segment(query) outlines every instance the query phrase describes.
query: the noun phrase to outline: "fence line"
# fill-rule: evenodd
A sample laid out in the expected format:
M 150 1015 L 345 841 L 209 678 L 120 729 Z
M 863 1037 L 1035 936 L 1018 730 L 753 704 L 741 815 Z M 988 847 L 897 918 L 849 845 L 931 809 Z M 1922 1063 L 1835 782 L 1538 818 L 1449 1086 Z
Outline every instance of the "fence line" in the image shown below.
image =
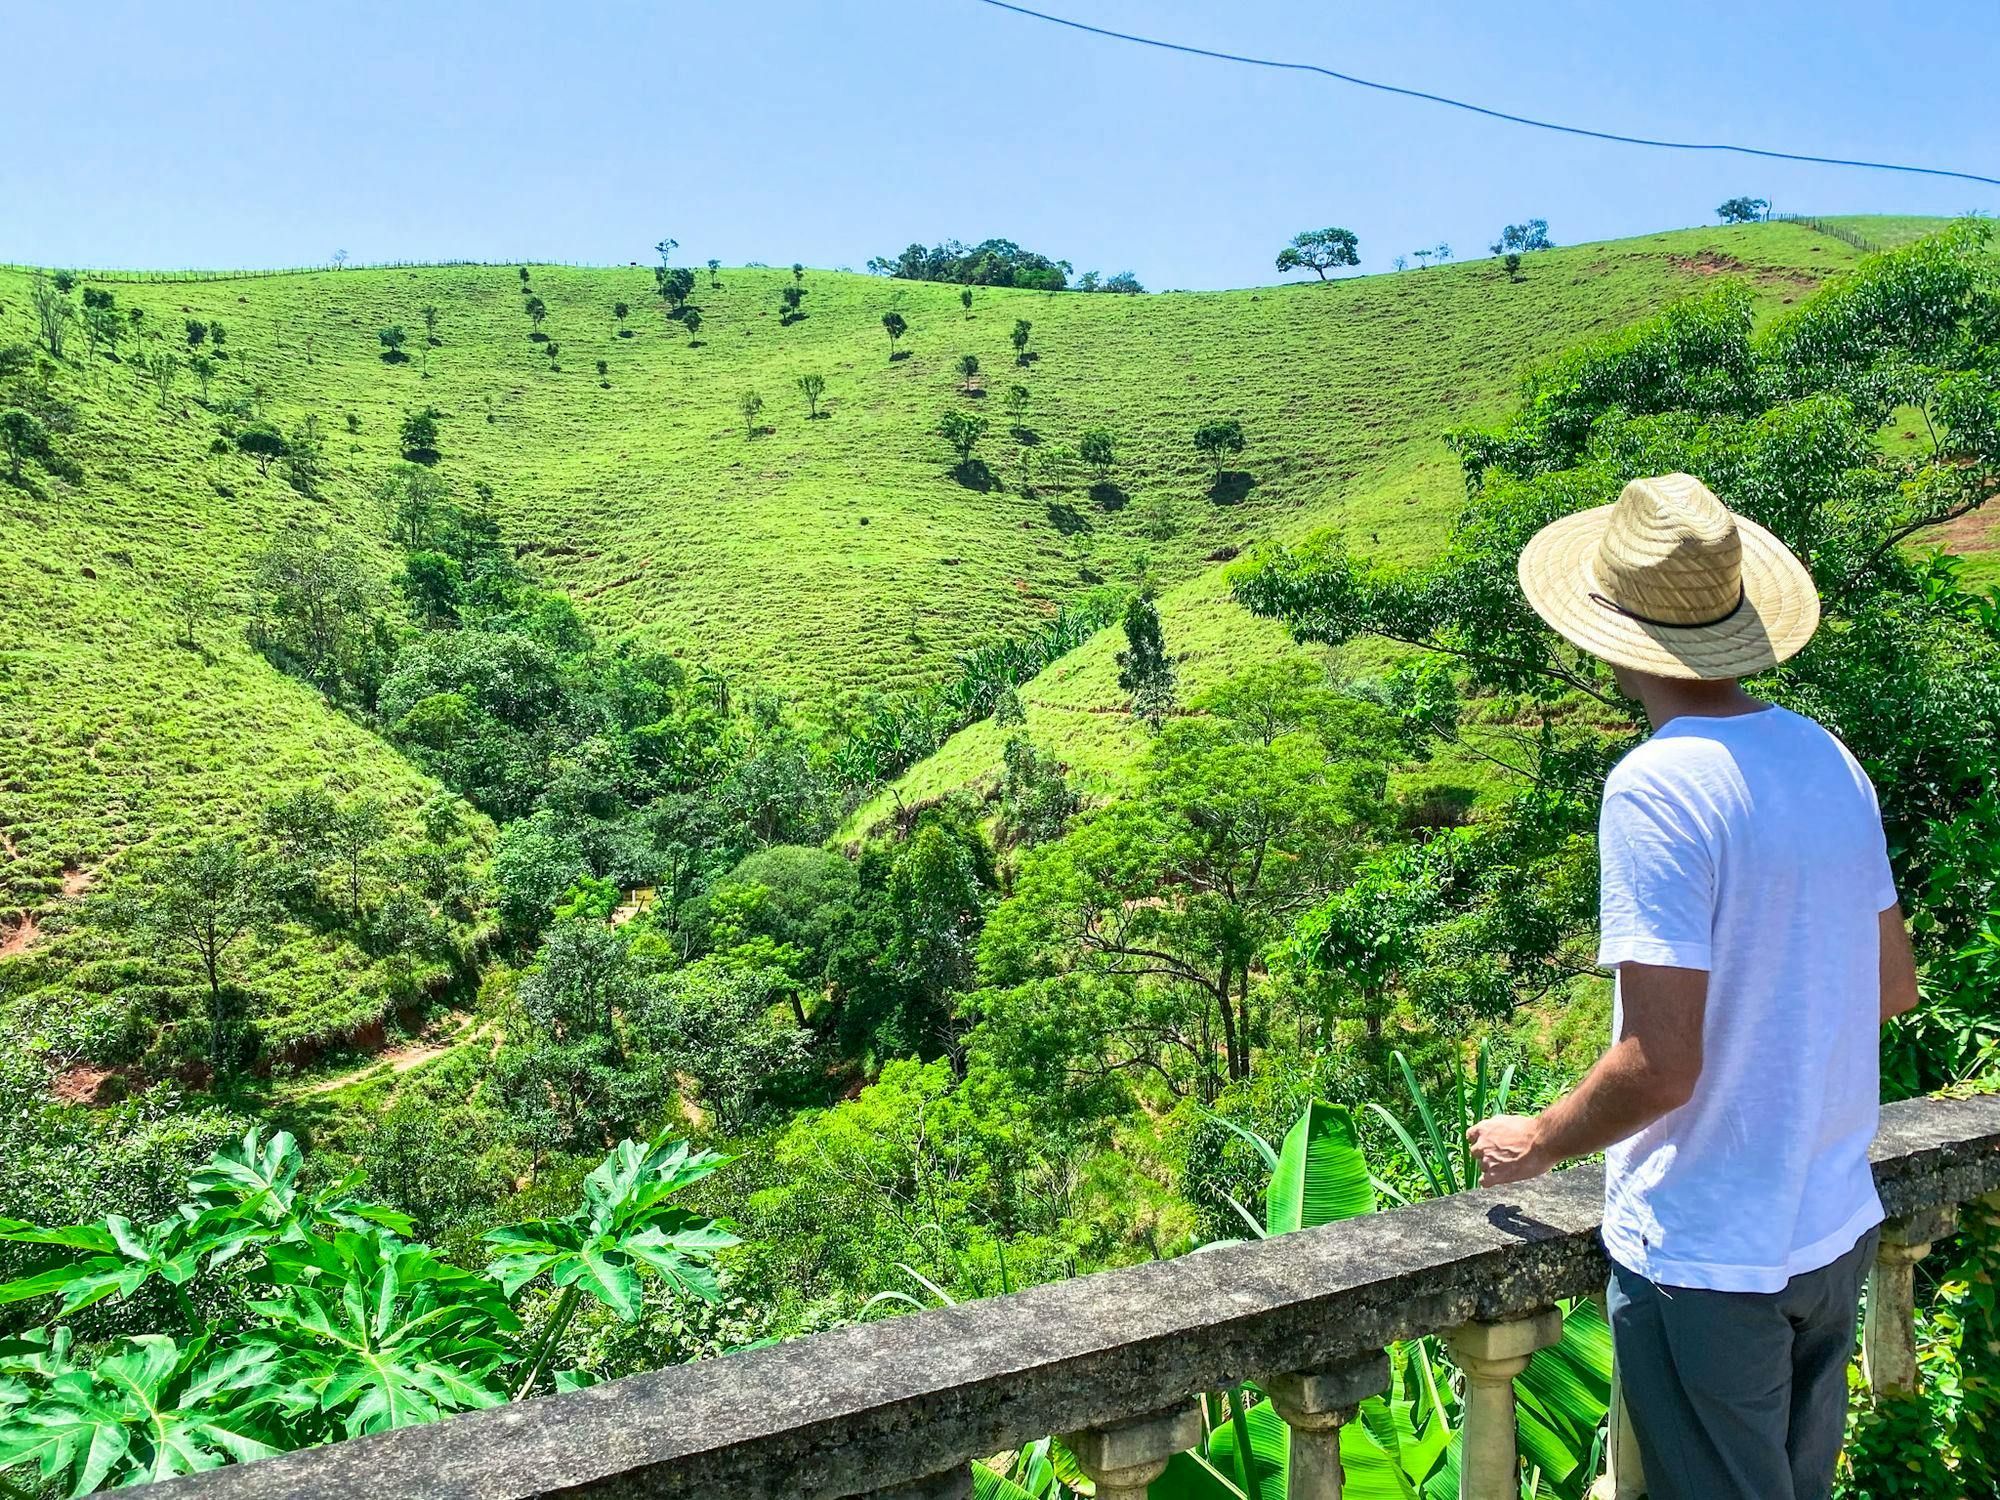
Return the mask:
M 1886 247 L 1842 225 L 1837 225 L 1816 216 L 1789 214 L 1775 214 L 1770 217 L 1775 221 L 1800 225 L 1841 241 L 1867 254 L 1878 253 Z
M 64 269 L 81 281 L 122 284 L 229 282 L 338 272 L 375 270 L 530 267 L 603 270 L 626 269 L 640 263 L 600 263 L 560 260 L 490 260 L 456 259 L 368 262 L 257 269 L 173 269 L 158 270 L 62 268 L 0 262 L 0 270 L 23 273 Z

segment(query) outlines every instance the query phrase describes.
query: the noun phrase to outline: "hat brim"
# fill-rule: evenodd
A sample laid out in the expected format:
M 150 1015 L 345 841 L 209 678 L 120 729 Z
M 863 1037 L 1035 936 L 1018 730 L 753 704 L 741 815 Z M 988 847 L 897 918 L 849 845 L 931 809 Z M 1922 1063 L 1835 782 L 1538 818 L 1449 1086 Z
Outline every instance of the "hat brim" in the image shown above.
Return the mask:
M 1565 639 L 1609 663 L 1668 678 L 1708 680 L 1746 676 L 1769 669 L 1800 651 L 1813 634 L 1820 620 L 1820 602 L 1809 571 L 1774 534 L 1746 518 L 1736 516 L 1741 542 L 1742 605 L 1726 619 L 1710 625 L 1676 626 L 1647 623 L 1613 609 L 1591 597 L 1600 590 L 1591 569 L 1614 507 L 1608 504 L 1562 518 L 1535 534 L 1521 554 L 1518 570 L 1521 587 L 1535 612 Z

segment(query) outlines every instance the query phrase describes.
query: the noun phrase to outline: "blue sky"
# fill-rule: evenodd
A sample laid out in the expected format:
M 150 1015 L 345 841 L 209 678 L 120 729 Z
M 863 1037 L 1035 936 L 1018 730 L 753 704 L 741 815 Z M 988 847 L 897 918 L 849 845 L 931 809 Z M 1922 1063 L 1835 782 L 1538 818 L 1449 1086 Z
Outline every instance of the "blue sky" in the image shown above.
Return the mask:
M 1010 237 L 1086 268 L 1135 271 L 1150 289 L 1272 281 L 1274 253 L 1295 230 L 1337 223 L 1358 232 L 1366 270 L 1421 244 L 1477 255 L 1504 222 L 1539 214 L 1563 243 L 1704 222 L 1722 197 L 1747 192 L 1799 213 L 2000 210 L 2000 189 L 1934 179 L 1628 148 L 1555 136 L 1324 81 L 1135 49 L 1032 22 L 968 0 L 774 0 L 735 4 L 343 0 L 340 4 L 7 0 L 1 25 L 14 57 L 0 115 L 0 259 L 71 265 L 294 265 L 347 249 L 355 260 L 456 257 L 644 261 L 663 233 L 679 239 L 682 259 L 861 266 L 916 239 Z M 1894 7 L 1827 0 L 1700 6 L 1586 0 L 1356 7 L 1253 0 L 1043 0 L 1039 8 L 1200 45 L 1308 61 L 1520 112 L 1637 134 L 1737 140 L 1812 153 L 1900 160 L 2000 175 L 2000 117 L 1989 90 L 2000 52 L 2000 12 L 1990 0 Z

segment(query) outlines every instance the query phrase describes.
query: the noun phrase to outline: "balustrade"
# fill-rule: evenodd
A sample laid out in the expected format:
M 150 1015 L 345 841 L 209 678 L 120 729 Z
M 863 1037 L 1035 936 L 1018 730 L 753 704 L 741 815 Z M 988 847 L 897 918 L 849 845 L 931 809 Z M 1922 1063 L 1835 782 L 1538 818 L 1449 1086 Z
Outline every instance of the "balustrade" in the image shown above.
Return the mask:
M 1340 1430 L 1364 1400 L 1388 1387 L 1387 1344 L 1442 1331 L 1464 1375 L 1462 1500 L 1517 1500 L 1521 1485 L 1512 1384 L 1535 1352 L 1561 1337 L 1560 1303 L 1601 1294 L 1608 1270 L 1597 1235 L 1601 1177 L 1582 1168 L 1518 1187 L 1487 1189 L 1329 1226 L 855 1327 L 569 1393 L 165 1482 L 147 1500 L 316 1500 L 348 1494 L 378 1500 L 824 1500 L 867 1495 L 909 1500 L 961 1500 L 973 1492 L 968 1462 L 1059 1432 L 1103 1500 L 1139 1500 L 1176 1454 L 1201 1444 L 1205 1429 L 1196 1395 L 1255 1381 L 1290 1428 L 1291 1500 L 1338 1500 Z M 1954 1205 L 2000 1191 L 2000 1097 L 1888 1105 L 1874 1154 L 1877 1183 L 1890 1214 L 1869 1286 L 1864 1364 L 1878 1401 L 1917 1392 L 1913 1270 L 1932 1242 L 1950 1232 Z M 1592 1493 L 1601 1500 L 1635 1500 L 1644 1493 L 1629 1421 L 1614 1383 L 1607 1476 Z

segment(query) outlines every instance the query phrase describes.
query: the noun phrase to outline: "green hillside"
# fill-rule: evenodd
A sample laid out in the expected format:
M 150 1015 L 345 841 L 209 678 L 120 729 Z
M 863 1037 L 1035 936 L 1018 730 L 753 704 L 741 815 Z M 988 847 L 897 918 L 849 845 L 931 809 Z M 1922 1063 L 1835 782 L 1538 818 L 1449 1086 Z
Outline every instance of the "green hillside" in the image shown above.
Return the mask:
M 186 281 L 103 280 L 120 307 L 177 340 L 187 318 L 224 323 L 228 339 L 204 402 L 185 367 L 164 406 L 131 360 L 87 359 L 76 327 L 60 388 L 76 423 L 56 444 L 82 465 L 79 478 L 11 492 L 1 519 L 10 702 L 0 814 L 17 851 L 0 876 L 0 915 L 31 906 L 126 844 L 129 796 L 98 795 L 106 766 L 141 760 L 155 826 L 219 817 L 241 788 L 319 764 L 369 778 L 406 776 L 399 763 L 245 649 L 238 602 L 249 559 L 275 537 L 308 527 L 348 539 L 385 581 L 396 563 L 372 489 L 397 457 L 400 419 L 425 405 L 441 413 L 439 472 L 459 497 L 486 483 L 508 537 L 606 633 L 638 635 L 798 696 L 911 686 L 937 677 L 965 647 L 1027 628 L 1093 581 L 1150 575 L 1173 588 L 1255 538 L 1333 519 L 1367 526 L 1370 542 L 1393 554 L 1420 550 L 1454 502 L 1458 480 L 1437 439 L 1445 425 L 1496 413 L 1520 364 L 1655 307 L 1720 269 L 1744 269 L 1774 306 L 1856 257 L 1845 244 L 1793 225 L 1694 230 L 1536 254 L 1513 280 L 1492 260 L 1328 284 L 1134 298 L 978 290 L 968 314 L 954 287 L 807 271 L 802 320 L 780 326 L 785 270 L 733 269 L 698 279 L 699 345 L 661 315 L 648 270 L 532 268 L 556 362 L 533 340 L 515 267 L 442 267 Z M 240 454 L 209 451 L 229 404 L 288 430 L 312 417 L 328 446 L 319 499 L 308 499 Z M 987 412 L 990 489 L 960 483 L 934 424 L 952 408 Z M 224 593 L 201 639 L 213 667 L 170 643 L 169 590 L 201 577 Z M 1217 416 L 1241 420 L 1249 446 L 1219 492 L 1189 436 Z M 0 346 L 34 341 L 25 271 L 0 271 Z M 1118 439 L 1112 491 L 1057 454 L 1099 424 Z M 1029 389 L 1028 446 L 1009 437 L 1002 392 L 1016 382 Z M 797 376 L 824 374 L 823 420 L 808 421 Z M 747 439 L 737 400 L 746 389 L 763 394 L 762 435 Z M 378 329 L 408 329 L 407 361 L 384 363 Z M 879 319 L 894 309 L 911 325 L 894 362 Z M 1031 320 L 1030 363 L 1017 366 L 1008 336 L 1018 318 Z M 957 359 L 980 357 L 979 397 L 961 394 Z M 178 756 L 200 787 L 176 788 L 174 746 L 198 738 L 201 752 Z M 419 308 L 439 309 L 435 347 L 427 347 Z M 1024 445 L 1040 456 L 1024 491 L 1018 458 Z M 1201 650 L 1197 632 L 1176 621 L 1176 648 Z M 614 302 L 632 307 L 621 339 Z
M 54 402 L 53 465 L 30 464 L 0 506 L 0 693 L 9 709 L 0 736 L 0 937 L 37 959 L 21 990 L 75 974 L 100 1008 L 129 979 L 120 958 L 69 934 L 71 905 L 119 856 L 173 850 L 198 833 L 248 827 L 272 799 L 304 784 L 387 799 L 403 832 L 432 785 L 369 729 L 253 651 L 245 631 L 254 559 L 280 539 L 319 535 L 338 543 L 385 598 L 402 558 L 377 489 L 401 456 L 403 419 L 426 408 L 438 416 L 436 474 L 460 503 L 483 495 L 529 576 L 568 593 L 599 635 L 671 650 L 732 683 L 839 710 L 945 677 L 963 650 L 1028 631 L 1097 583 L 1158 586 L 1185 695 L 1290 645 L 1228 601 L 1220 568 L 1253 541 L 1334 523 L 1386 556 L 1417 556 L 1440 535 L 1460 492 L 1444 429 L 1502 412 L 1522 365 L 1656 308 L 1721 273 L 1744 276 L 1772 309 L 1858 259 L 1850 245 L 1798 225 L 1762 223 L 1534 253 L 1513 278 L 1494 260 L 1322 284 L 1135 297 L 976 289 L 968 311 L 956 286 L 744 267 L 695 274 L 698 338 L 664 316 L 649 268 L 456 266 L 203 278 L 85 275 L 79 290 L 110 294 L 123 337 L 94 351 L 79 317 L 59 365 L 21 374 Z M 252 971 L 271 1037 L 343 1036 L 408 1002 L 413 990 L 338 931 L 306 923 L 259 947 Z M 1063 759 L 1086 794 L 1108 791 L 1141 742 L 1114 683 L 1114 629 L 1062 661 L 1024 692 L 1031 734 Z M 1002 735 L 977 723 L 847 820 L 850 837 L 878 825 L 888 811 L 994 774 Z M 229 440 L 254 422 L 319 434 L 322 470 L 307 495 Z M 40 356 L 29 270 L 0 270 L 0 346 L 19 368 Z M 1237 419 L 1248 441 L 1221 477 L 1190 441 L 1201 423 Z M 945 411 L 982 413 L 989 424 L 969 473 L 936 431 Z M 1117 457 L 1103 481 L 1075 457 L 1087 429 L 1109 430 Z M 188 646 L 174 601 L 192 589 L 212 593 Z M 180 366 L 163 399 L 144 362 L 169 348 Z M 826 377 L 817 421 L 796 383 L 806 373 Z M 881 317 L 894 310 L 909 326 L 894 356 Z M 748 390 L 764 398 L 751 436 L 739 404 Z M 1029 320 L 1028 358 L 1017 361 L 1009 333 Z M 1477 768 L 1443 768 L 1444 780 L 1477 787 Z M 801 317 L 784 317 L 785 288 L 802 288 Z M 189 346 L 189 321 L 226 333 Z M 1028 391 L 1018 428 L 1006 393 Z
M 1539 323 L 1525 306 L 1505 329 L 1479 315 L 1497 271 L 1492 261 L 1347 284 L 1386 298 L 1425 298 L 1423 324 L 1435 356 L 1420 382 L 1430 401 L 1397 402 L 1396 428 L 1383 432 L 1385 462 L 1367 464 L 1349 480 L 1316 485 L 1305 503 L 1274 519 L 1265 534 L 1282 539 L 1327 526 L 1343 527 L 1362 551 L 1389 561 L 1417 560 L 1440 539 L 1462 496 L 1459 465 L 1442 442 L 1444 429 L 1463 421 L 1495 419 L 1511 405 L 1520 366 L 1590 332 L 1616 325 L 1721 273 L 1746 279 L 1766 315 L 1793 302 L 1826 271 L 1852 265 L 1860 254 L 1844 243 L 1797 226 L 1776 224 L 1695 230 L 1531 256 L 1519 282 L 1503 289 L 1518 298 L 1537 280 Z M 1112 628 L 1020 691 L 1030 737 L 1058 748 L 1087 792 L 1109 791 L 1146 742 L 1146 734 L 1125 711 L 1114 658 L 1123 638 Z M 1294 652 L 1322 657 L 1337 675 L 1363 675 L 1373 662 L 1295 645 L 1279 626 L 1249 615 L 1231 599 L 1223 562 L 1163 590 L 1159 603 L 1170 649 L 1178 656 L 1184 698 L 1257 661 Z M 848 825 L 854 835 L 878 826 L 895 807 L 930 800 L 960 785 L 989 784 L 998 773 L 1005 733 L 988 721 L 970 727 L 859 810 Z M 1448 767 L 1444 779 L 1476 788 L 1489 778 L 1478 766 Z M 1893 220 L 1911 239 L 1940 220 Z M 1608 314 L 1615 293 L 1624 312 Z

